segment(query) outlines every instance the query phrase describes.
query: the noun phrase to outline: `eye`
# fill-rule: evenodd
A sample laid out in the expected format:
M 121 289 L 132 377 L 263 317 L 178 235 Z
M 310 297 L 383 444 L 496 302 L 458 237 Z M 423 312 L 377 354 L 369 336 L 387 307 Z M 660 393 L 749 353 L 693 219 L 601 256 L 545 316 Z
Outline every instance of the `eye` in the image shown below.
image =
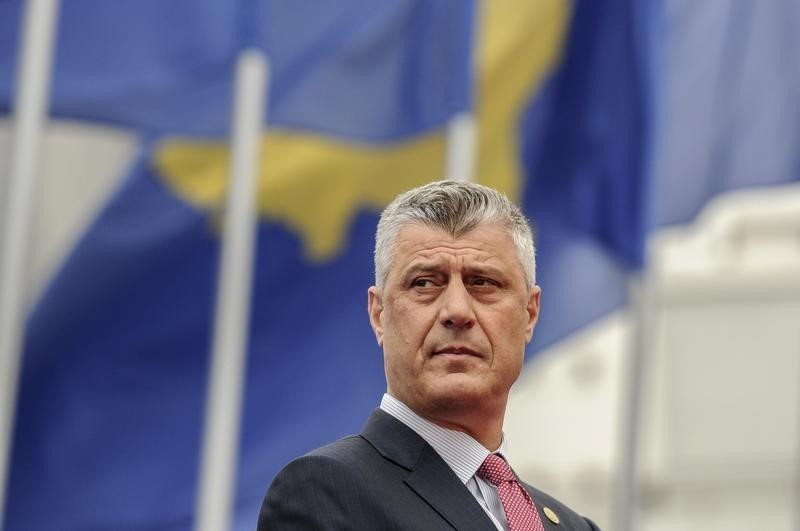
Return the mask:
M 433 279 L 425 277 L 420 277 L 422 278 L 417 278 L 412 281 L 412 287 L 420 287 L 424 288 L 427 287 L 431 287 L 435 285 Z
M 480 287 L 487 286 L 496 286 L 497 284 L 496 282 L 490 279 L 483 277 L 475 277 L 472 281 L 472 285 Z

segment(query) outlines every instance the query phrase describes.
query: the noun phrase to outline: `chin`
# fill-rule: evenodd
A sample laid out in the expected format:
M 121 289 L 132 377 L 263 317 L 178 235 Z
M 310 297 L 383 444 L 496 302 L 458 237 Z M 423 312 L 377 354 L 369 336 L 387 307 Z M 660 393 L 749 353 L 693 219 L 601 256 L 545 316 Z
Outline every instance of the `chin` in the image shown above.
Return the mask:
M 439 410 L 452 410 L 473 408 L 477 408 L 487 405 L 491 396 L 488 386 L 482 385 L 478 385 L 473 381 L 465 380 L 467 381 L 458 381 L 442 382 L 429 392 L 430 402 L 434 404 Z

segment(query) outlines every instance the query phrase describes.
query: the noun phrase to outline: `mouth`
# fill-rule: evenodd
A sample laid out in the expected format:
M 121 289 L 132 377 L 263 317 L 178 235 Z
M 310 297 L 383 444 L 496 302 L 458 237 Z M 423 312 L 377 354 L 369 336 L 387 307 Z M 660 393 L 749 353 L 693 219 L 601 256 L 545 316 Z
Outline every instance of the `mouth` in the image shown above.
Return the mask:
M 442 347 L 437 349 L 433 352 L 433 356 L 446 355 L 467 356 L 482 357 L 480 353 L 470 348 L 465 346 L 453 345 L 446 345 Z

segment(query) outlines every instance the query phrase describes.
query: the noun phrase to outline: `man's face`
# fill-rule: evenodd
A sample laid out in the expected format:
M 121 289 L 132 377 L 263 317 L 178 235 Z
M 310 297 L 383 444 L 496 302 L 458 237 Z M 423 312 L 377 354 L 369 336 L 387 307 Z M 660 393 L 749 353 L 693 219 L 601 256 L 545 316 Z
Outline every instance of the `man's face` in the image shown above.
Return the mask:
M 519 375 L 523 362 L 525 346 L 530 339 L 538 316 L 540 291 L 538 287 L 528 288 L 511 238 L 505 229 L 496 225 L 481 225 L 456 240 L 443 231 L 418 224 L 407 224 L 398 234 L 392 265 L 382 290 L 372 287 L 369 291 L 369 315 L 379 344 L 383 347 L 388 391 L 422 416 L 446 422 L 448 417 L 472 410 L 495 410 L 502 416 L 510 388 Z

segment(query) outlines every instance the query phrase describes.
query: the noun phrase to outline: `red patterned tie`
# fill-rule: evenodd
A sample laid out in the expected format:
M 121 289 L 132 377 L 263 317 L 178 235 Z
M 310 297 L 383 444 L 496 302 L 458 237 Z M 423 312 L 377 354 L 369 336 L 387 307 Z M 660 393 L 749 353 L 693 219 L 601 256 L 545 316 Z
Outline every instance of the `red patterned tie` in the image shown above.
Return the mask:
M 495 454 L 490 454 L 476 472 L 496 487 L 504 510 L 510 531 L 545 531 L 532 499 L 526 490 L 519 482 L 511 469 L 504 459 Z

